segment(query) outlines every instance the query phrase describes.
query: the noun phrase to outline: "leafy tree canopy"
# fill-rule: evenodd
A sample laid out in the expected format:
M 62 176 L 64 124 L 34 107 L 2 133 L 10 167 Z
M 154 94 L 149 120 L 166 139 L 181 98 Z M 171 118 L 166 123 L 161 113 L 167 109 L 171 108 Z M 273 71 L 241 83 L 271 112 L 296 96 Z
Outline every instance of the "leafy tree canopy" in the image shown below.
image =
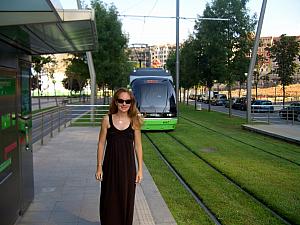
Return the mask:
M 97 51 L 93 53 L 93 58 L 96 72 L 97 76 L 96 80 L 98 85 L 108 85 L 112 88 L 124 85 L 124 83 L 128 83 L 128 79 L 129 73 L 132 69 L 131 65 L 128 62 L 128 56 L 125 50 L 127 46 L 128 41 L 126 37 L 122 32 L 122 24 L 118 18 L 118 12 L 115 6 L 112 4 L 108 6 L 99 0 L 93 0 L 91 4 L 95 11 L 95 15 L 97 31 L 98 35 L 98 43 L 99 47 Z

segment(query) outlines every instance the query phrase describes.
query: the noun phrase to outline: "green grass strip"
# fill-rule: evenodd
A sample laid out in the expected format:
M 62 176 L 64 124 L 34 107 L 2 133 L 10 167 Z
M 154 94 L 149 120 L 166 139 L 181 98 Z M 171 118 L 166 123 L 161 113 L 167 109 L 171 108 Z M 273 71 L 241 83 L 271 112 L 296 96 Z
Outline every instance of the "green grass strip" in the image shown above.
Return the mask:
M 209 112 L 205 110 L 199 111 L 195 111 L 192 106 L 188 106 L 181 104 L 180 109 L 181 115 L 202 125 L 218 131 L 222 133 L 233 137 L 239 140 L 250 144 L 262 149 L 286 158 L 299 164 L 300 164 L 300 148 L 296 144 L 288 143 L 279 139 L 247 131 L 242 129 L 240 125 L 245 124 L 245 119 L 240 118 L 236 117 L 229 118 L 227 114 L 215 112 Z M 284 149 L 284 151 L 281 150 Z
M 145 136 L 143 136 L 143 143 L 144 161 L 159 190 L 162 195 L 172 214 L 178 225 L 209 225 L 213 224 L 205 213 L 195 201 L 192 197 L 183 187 L 174 175 L 170 171 L 163 161 L 161 160 L 151 144 Z
M 103 117 L 99 118 L 101 117 L 96 117 L 95 116 L 94 121 L 90 121 L 91 115 L 90 113 L 87 113 L 82 116 L 81 116 L 77 119 L 73 121 L 71 126 L 99 126 L 100 122 L 101 124 L 102 118 Z
M 255 201 L 248 195 L 242 192 L 226 179 L 211 168 L 207 164 L 200 160 L 193 154 L 175 143 L 173 139 L 165 134 L 151 133 L 149 136 L 155 140 L 155 142 L 159 147 L 168 160 L 188 183 L 201 197 L 206 205 L 215 213 L 222 224 L 235 225 L 240 225 L 249 224 L 253 225 L 270 224 L 283 224 L 280 220 L 276 218 L 267 210 Z
M 247 145 L 238 142 L 214 132 L 188 122 L 182 119 L 179 123 L 176 130 L 172 134 L 186 145 L 190 147 L 196 153 L 208 161 L 231 178 L 261 199 L 282 215 L 286 217 L 290 220 L 300 224 L 300 218 L 299 214 L 300 210 L 300 167 L 296 165 Z M 299 146 L 289 144 L 284 142 L 288 146 L 290 151 L 286 150 L 285 144 L 281 148 L 278 144 L 276 151 L 281 152 L 283 157 L 291 154 L 291 150 L 297 151 Z M 201 111 L 202 116 L 199 120 L 201 122 L 209 117 L 211 118 L 211 127 L 216 125 L 218 118 L 218 114 L 214 113 L 207 113 L 211 115 L 205 116 Z M 260 146 L 265 148 L 269 151 L 273 151 L 274 146 L 260 143 Z M 249 131 L 247 136 L 251 143 L 255 143 L 255 141 L 251 141 L 253 135 L 256 136 L 258 135 Z M 239 128 L 241 133 L 246 132 Z M 224 123 L 230 123 L 226 119 Z M 294 157 L 298 158 L 296 153 Z M 233 125 L 235 129 L 239 129 Z

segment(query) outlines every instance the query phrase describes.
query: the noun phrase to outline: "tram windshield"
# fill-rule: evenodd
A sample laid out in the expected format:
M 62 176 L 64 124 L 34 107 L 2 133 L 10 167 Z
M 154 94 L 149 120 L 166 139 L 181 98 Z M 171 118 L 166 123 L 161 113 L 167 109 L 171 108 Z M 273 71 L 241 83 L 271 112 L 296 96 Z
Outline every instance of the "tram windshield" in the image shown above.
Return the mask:
M 132 87 L 135 97 L 137 101 L 137 106 L 141 112 L 152 113 L 158 113 L 175 112 L 176 110 L 175 98 L 175 94 L 173 90 L 172 85 L 169 80 L 148 80 L 141 79 L 134 81 Z

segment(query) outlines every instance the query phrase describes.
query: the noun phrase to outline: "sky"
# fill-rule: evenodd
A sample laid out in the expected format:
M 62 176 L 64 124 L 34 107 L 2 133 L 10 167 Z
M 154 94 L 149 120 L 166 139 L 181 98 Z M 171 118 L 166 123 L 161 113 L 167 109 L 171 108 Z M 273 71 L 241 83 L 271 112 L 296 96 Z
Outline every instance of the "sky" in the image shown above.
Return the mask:
M 129 46 L 136 43 L 152 45 L 167 44 L 176 44 L 176 19 L 139 18 L 129 17 L 128 15 L 157 16 L 170 17 L 176 17 L 176 0 L 103 0 L 101 1 L 109 5 L 113 3 L 116 7 L 120 15 L 126 15 L 128 16 L 120 16 L 119 18 L 123 25 L 123 32 L 129 35 Z M 262 30 L 261 37 L 270 36 L 280 36 L 281 34 L 294 35 L 300 35 L 300 15 L 299 11 L 300 7 L 300 0 L 268 0 Z M 206 4 L 210 0 L 181 0 L 179 8 L 180 10 L 180 17 L 195 18 L 199 15 L 201 16 Z M 195 19 L 181 19 L 179 27 L 179 38 L 181 43 L 187 38 L 189 34 L 193 33 L 193 28 L 195 23 Z M 250 15 L 257 14 L 257 19 L 259 16 L 262 4 L 262 0 L 249 0 L 248 6 Z M 60 0 L 65 9 L 77 7 L 77 0 Z M 89 5 L 89 0 L 84 1 Z

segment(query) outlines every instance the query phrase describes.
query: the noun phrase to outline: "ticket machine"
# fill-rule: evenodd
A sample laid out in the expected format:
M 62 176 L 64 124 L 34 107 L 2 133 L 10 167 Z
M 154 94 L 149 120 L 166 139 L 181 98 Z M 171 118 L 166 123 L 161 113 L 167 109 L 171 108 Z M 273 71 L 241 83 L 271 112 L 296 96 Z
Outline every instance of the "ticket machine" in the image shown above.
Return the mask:
M 22 215 L 32 200 L 34 191 L 33 182 L 33 159 L 31 141 L 32 118 L 31 113 L 30 78 L 30 64 L 32 55 L 36 55 L 93 51 L 97 48 L 98 38 L 96 32 L 95 14 L 93 10 L 63 10 L 59 0 L 49 0 L 27 1 L 14 0 L 10 1 L 0 1 L 0 120 L 0 225 L 14 225 L 19 215 Z
M 0 147 L 0 212 L 1 224 L 12 224 L 20 214 L 26 210 L 33 198 L 34 193 L 33 182 L 33 161 L 31 141 L 31 107 L 30 84 L 30 64 L 25 60 L 18 58 L 9 62 L 0 60 Z

